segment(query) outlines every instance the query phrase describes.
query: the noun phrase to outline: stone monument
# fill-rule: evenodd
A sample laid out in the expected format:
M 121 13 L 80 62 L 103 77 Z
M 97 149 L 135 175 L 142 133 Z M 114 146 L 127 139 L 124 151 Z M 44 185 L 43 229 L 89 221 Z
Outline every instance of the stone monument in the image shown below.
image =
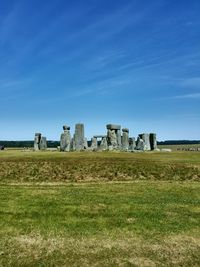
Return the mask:
M 142 133 L 144 134 L 139 134 L 140 140 L 141 138 L 144 142 L 144 149 L 143 150 L 147 151 L 151 150 L 150 141 L 150 135 L 147 133 Z
M 107 127 L 107 138 L 108 146 L 109 150 L 112 150 L 121 149 L 121 126 L 119 125 L 109 124 L 105 127 Z
M 42 151 L 47 150 L 47 141 L 46 137 L 44 137 L 42 136 L 40 140 L 40 147 L 39 145 L 40 150 L 44 150 Z
M 150 144 L 151 150 L 157 150 L 157 145 L 156 134 L 154 133 L 150 133 Z
M 93 151 L 97 151 L 98 147 L 98 144 L 96 136 L 95 138 L 94 136 L 91 140 L 91 150 Z
M 145 145 L 143 139 L 139 138 L 141 137 L 139 135 L 136 142 L 136 150 L 140 150 L 144 151 L 145 149 Z
M 87 148 L 84 146 L 86 145 L 85 141 L 84 132 L 84 124 L 80 123 L 76 124 L 75 127 L 74 140 L 75 146 L 75 150 L 77 151 L 81 151 Z
M 70 127 L 66 125 L 63 126 L 64 133 L 61 134 L 60 141 L 60 151 L 62 151 L 69 152 L 71 149 L 71 140 Z
M 129 129 L 125 128 L 123 128 L 122 131 L 123 132 L 121 140 L 122 140 L 122 150 L 124 151 L 128 151 L 129 149 Z
M 136 147 L 136 144 L 135 137 L 130 137 L 129 140 L 129 151 L 134 151 Z
M 106 136 L 102 136 L 102 139 L 100 145 L 100 150 L 104 151 L 108 149 L 107 138 Z
M 43 137 L 41 133 L 35 133 L 34 142 L 34 149 L 35 151 L 42 150 L 46 150 L 47 148 L 47 142 L 46 137 Z
M 41 137 L 41 133 L 35 133 L 34 142 L 34 150 L 36 151 L 40 150 L 40 145 Z

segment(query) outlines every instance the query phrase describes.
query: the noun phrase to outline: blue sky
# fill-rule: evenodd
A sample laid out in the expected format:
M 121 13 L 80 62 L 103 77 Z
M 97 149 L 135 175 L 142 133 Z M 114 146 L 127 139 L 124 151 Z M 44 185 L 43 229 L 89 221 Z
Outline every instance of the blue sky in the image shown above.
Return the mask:
M 70 0 L 7 0 L 0 2 L 0 95 L 1 99 L 0 112 L 0 140 L 26 140 L 33 139 L 34 133 L 39 131 L 52 140 L 58 140 L 64 123 L 70 125 L 73 134 L 75 122 L 83 122 L 85 126 L 85 133 L 88 138 L 96 134 L 106 134 L 106 123 L 116 123 L 129 128 L 131 136 L 136 136 L 142 132 L 156 132 L 159 140 L 174 139 L 200 139 L 200 0 L 194 0 L 120 0 Z

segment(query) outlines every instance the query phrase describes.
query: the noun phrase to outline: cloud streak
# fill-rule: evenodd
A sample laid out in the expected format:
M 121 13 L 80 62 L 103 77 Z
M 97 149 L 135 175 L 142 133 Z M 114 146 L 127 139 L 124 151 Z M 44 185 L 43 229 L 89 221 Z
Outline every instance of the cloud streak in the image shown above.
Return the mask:
M 196 100 L 200 100 L 200 93 L 190 93 L 192 94 L 187 94 L 177 95 L 169 97 L 162 98 L 162 100 L 187 100 L 191 99 Z

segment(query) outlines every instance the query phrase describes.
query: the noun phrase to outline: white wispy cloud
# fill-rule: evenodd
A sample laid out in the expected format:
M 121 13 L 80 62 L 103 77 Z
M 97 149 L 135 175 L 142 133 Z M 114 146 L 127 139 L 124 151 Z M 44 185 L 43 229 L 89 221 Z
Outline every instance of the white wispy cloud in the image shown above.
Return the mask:
M 94 95 L 99 95 L 112 94 L 117 93 L 118 90 L 122 90 L 123 86 L 126 86 L 130 84 L 131 82 L 130 78 L 127 76 L 123 76 L 125 77 L 115 78 L 117 77 L 102 80 L 97 82 L 93 82 L 88 85 L 81 87 L 81 89 L 77 88 L 74 88 L 73 92 L 71 93 L 71 97 L 77 97 L 87 95 L 96 94 Z
M 175 99 L 174 100 L 178 99 L 176 100 L 181 99 L 179 100 L 184 99 L 192 99 L 199 100 L 200 98 L 200 93 L 190 93 L 192 94 L 187 94 L 177 95 L 169 97 L 163 98 L 161 99 L 165 100 L 170 99 L 168 100 L 173 99 L 171 100 Z

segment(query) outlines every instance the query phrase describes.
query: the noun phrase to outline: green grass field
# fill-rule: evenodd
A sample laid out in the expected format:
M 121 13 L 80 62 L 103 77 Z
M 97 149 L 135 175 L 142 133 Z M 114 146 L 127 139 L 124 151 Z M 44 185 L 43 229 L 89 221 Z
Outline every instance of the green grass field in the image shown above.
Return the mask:
M 0 266 L 161 266 L 200 266 L 200 152 L 145 153 L 83 153 L 29 152 L 15 151 L 10 150 L 0 152 Z

